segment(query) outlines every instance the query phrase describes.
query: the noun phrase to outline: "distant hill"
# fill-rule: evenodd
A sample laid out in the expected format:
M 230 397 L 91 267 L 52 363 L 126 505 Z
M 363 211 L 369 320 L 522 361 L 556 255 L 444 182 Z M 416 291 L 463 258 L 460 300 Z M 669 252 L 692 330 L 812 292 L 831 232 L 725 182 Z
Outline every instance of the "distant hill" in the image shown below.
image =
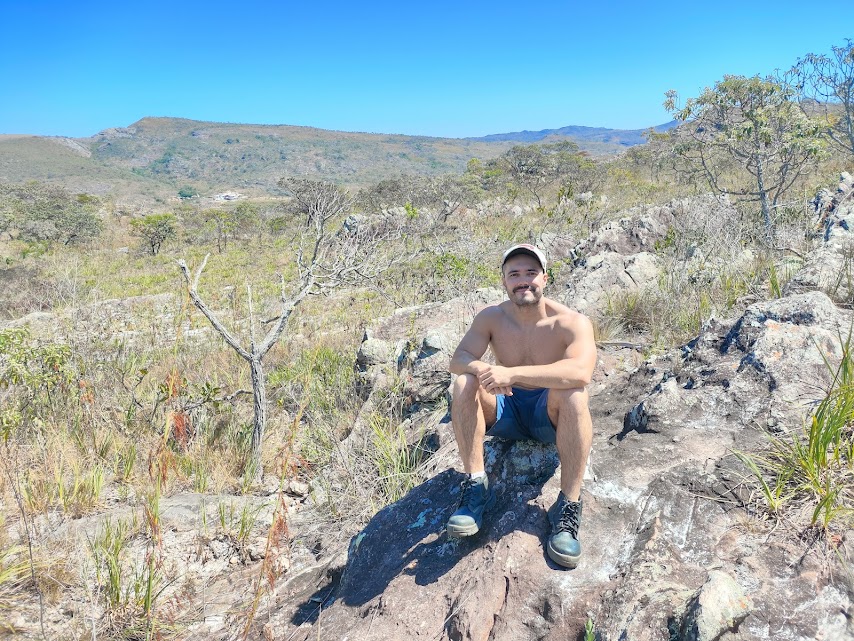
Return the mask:
M 466 140 L 485 142 L 512 142 L 524 144 L 530 144 L 558 137 L 566 137 L 580 145 L 584 149 L 597 148 L 591 144 L 599 143 L 605 145 L 616 145 L 620 147 L 629 147 L 646 143 L 644 134 L 648 129 L 627 130 L 580 126 L 567 126 L 556 129 L 547 129 L 536 131 L 525 131 L 466 138 Z M 662 132 L 674 128 L 679 124 L 676 120 L 651 128 L 658 132 Z
M 585 127 L 568 127 L 537 132 L 521 132 L 462 139 L 331 131 L 307 127 L 204 122 L 178 118 L 146 117 L 126 127 L 107 129 L 90 138 L 76 138 L 0 135 L 0 182 L 36 180 L 62 185 L 73 191 L 100 194 L 110 193 L 120 201 L 171 201 L 181 187 L 191 187 L 203 195 L 235 190 L 250 196 L 275 196 L 281 193 L 276 183 L 281 177 L 292 176 L 328 180 L 356 188 L 399 174 L 435 175 L 463 171 L 470 158 L 491 159 L 517 144 L 568 138 L 595 156 L 608 156 L 644 141 L 641 130 L 627 131 Z

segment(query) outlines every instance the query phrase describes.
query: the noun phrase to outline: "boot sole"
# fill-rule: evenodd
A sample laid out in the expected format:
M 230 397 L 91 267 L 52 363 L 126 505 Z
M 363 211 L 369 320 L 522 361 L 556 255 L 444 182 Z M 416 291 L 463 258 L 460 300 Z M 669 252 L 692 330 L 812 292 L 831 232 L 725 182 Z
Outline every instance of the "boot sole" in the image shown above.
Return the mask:
M 445 525 L 447 534 L 450 538 L 463 538 L 477 534 L 480 530 L 480 526 L 476 523 L 469 526 L 457 526 L 450 524 Z M 491 493 L 484 507 L 483 516 L 493 507 L 497 499 L 495 494 Z
M 459 526 L 447 525 L 446 529 L 448 537 L 455 538 L 464 538 L 475 534 L 481 529 L 476 524 L 467 527 L 465 526 Z
M 547 547 L 547 552 L 550 559 L 559 565 L 571 569 L 576 568 L 582 555 L 573 556 L 560 553 L 553 548 L 550 542 Z

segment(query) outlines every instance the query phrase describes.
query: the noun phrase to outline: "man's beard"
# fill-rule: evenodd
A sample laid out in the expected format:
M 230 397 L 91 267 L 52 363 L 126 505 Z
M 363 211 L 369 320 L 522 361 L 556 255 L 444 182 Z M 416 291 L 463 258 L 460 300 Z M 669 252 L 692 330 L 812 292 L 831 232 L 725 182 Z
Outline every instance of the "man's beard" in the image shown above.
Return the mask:
M 542 297 L 542 291 L 531 287 L 526 287 L 524 288 L 518 288 L 512 292 L 511 301 L 516 305 L 520 307 L 535 306 L 539 303 Z M 523 295 L 527 292 L 531 292 L 532 296 L 531 298 L 517 298 L 518 293 Z

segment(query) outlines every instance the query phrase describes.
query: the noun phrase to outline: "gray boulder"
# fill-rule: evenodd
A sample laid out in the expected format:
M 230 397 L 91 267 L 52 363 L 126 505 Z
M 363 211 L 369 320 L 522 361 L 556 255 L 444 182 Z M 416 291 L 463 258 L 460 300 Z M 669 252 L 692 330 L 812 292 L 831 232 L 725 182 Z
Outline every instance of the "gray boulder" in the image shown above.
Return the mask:
M 745 593 L 743 588 L 727 573 L 712 569 L 706 582 L 690 602 L 679 628 L 679 639 L 686 641 L 714 641 L 720 638 L 725 632 L 737 630 L 740 624 L 752 610 L 752 601 Z
M 819 247 L 807 257 L 802 267 L 786 285 L 786 293 L 820 290 L 826 293 L 836 302 L 850 305 L 854 300 L 854 205 L 851 176 L 845 172 L 841 176 L 836 193 L 831 195 L 829 190 L 821 190 L 813 201 L 816 215 L 815 226 L 822 233 Z
M 587 258 L 574 270 L 564 291 L 557 294 L 557 298 L 569 306 L 583 313 L 591 314 L 606 308 L 609 300 L 616 296 L 631 292 L 642 293 L 647 288 L 656 286 L 661 269 L 661 262 L 655 255 L 647 252 L 625 255 L 613 252 L 603 252 Z

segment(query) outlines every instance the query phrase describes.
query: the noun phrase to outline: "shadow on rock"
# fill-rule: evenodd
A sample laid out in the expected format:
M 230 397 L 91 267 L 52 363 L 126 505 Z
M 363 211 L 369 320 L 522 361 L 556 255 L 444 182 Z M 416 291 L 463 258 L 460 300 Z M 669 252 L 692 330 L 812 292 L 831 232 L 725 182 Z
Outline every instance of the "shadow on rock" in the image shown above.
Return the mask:
M 511 532 L 526 531 L 541 538 L 548 529 L 546 514 L 541 505 L 533 502 L 540 494 L 544 483 L 553 476 L 558 464 L 555 447 L 531 442 L 508 442 L 495 439 L 487 443 L 485 451 L 491 484 L 496 492 L 496 505 L 485 516 L 483 528 L 477 535 L 463 539 L 449 539 L 444 531 L 447 520 L 458 507 L 463 474 L 454 470 L 446 470 L 409 492 L 406 497 L 378 512 L 361 532 L 351 540 L 346 567 L 334 599 L 350 606 L 362 606 L 383 593 L 391 581 L 402 575 L 412 576 L 417 585 L 427 585 L 437 581 L 471 553 L 495 543 Z M 327 587 L 304 604 L 292 622 L 298 624 L 311 619 L 306 614 L 317 610 L 319 604 L 331 600 Z
M 321 612 L 332 604 L 335 600 L 334 593 L 339 577 L 333 577 L 332 581 L 322 586 L 305 601 L 299 605 L 292 618 L 292 624 L 299 626 L 305 623 L 309 623 L 314 624 L 319 617 Z

